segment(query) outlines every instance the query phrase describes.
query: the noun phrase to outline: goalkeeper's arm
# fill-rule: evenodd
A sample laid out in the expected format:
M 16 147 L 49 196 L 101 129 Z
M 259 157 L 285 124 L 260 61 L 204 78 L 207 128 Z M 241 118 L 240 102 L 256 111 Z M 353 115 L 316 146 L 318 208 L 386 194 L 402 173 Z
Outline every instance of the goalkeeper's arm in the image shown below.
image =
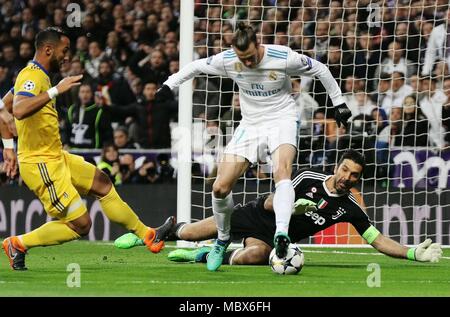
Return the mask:
M 438 262 L 442 255 L 442 250 L 440 244 L 436 243 L 432 243 L 432 239 L 427 239 L 415 247 L 411 248 L 404 246 L 393 240 L 385 236 L 378 232 L 375 239 L 372 242 L 368 241 L 372 246 L 380 252 L 387 255 L 392 257 L 408 259 L 410 260 L 424 262 Z M 376 230 L 373 226 L 367 230 L 369 230 L 372 228 Z

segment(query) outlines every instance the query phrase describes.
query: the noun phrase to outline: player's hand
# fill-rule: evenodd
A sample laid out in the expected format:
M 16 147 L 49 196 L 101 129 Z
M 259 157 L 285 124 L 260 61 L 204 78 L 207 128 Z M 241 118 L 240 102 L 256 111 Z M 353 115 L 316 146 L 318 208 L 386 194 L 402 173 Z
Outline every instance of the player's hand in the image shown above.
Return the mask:
M 164 102 L 164 101 L 173 99 L 173 93 L 169 87 L 170 86 L 164 85 L 162 85 L 157 91 L 155 95 L 155 101 L 158 102 Z
M 442 256 L 442 251 L 441 247 L 439 243 L 432 243 L 432 240 L 428 238 L 417 246 L 415 252 L 415 257 L 416 261 L 425 262 L 438 262 Z
M 317 211 L 317 204 L 313 201 L 306 199 L 301 198 L 295 202 L 294 206 L 295 212 L 294 210 L 293 215 L 300 215 L 305 213 L 309 211 Z
M 343 103 L 335 107 L 335 119 L 338 126 L 340 128 L 342 123 L 347 129 L 348 124 L 348 120 L 352 115 L 351 111 L 350 110 L 345 103 Z
M 6 148 L 3 151 L 3 156 L 4 162 L 3 169 L 8 177 L 12 179 L 16 176 L 17 172 L 17 158 L 14 149 Z
M 69 90 L 73 87 L 81 85 L 81 84 L 79 81 L 82 79 L 83 75 L 78 75 L 76 76 L 69 76 L 63 79 L 58 83 L 56 87 L 58 91 L 59 94 L 61 94 Z
M 10 113 L 5 109 L 0 111 L 0 116 L 3 121 L 7 126 L 9 131 L 15 136 L 17 136 L 17 132 L 15 123 L 13 115 Z

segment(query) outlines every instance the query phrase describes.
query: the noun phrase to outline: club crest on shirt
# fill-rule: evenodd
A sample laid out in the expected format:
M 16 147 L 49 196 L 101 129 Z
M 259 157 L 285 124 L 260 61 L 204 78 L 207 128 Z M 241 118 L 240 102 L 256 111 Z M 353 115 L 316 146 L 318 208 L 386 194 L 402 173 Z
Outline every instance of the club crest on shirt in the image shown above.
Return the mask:
M 24 84 L 23 86 L 24 90 L 28 91 L 32 91 L 35 87 L 35 83 L 33 81 L 29 80 L 27 80 Z
M 234 65 L 234 70 L 237 72 L 242 72 L 243 67 L 242 63 L 238 62 L 237 61 Z
M 277 80 L 277 75 L 275 71 L 271 71 L 269 74 L 269 79 L 273 81 Z
M 335 220 L 342 216 L 342 215 L 346 213 L 346 209 L 345 211 L 342 207 L 339 207 L 337 211 L 337 214 L 332 216 L 332 219 Z

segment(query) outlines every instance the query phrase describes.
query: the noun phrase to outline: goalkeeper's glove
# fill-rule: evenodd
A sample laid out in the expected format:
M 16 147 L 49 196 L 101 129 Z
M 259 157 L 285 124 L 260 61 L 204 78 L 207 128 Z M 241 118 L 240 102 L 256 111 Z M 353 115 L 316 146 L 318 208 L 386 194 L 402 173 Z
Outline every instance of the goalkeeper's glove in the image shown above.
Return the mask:
M 297 200 L 294 204 L 294 210 L 293 215 L 300 215 L 305 213 L 309 211 L 317 211 L 317 204 L 313 201 L 306 199 L 302 199 L 304 198 Z
M 408 254 L 408 259 L 423 262 L 438 262 L 442 256 L 442 251 L 441 247 L 439 243 L 432 243 L 432 240 L 428 238 L 417 246 L 418 247 L 409 249 Z
M 346 127 L 348 126 L 348 120 L 352 115 L 351 111 L 350 110 L 347 106 L 346 103 L 343 103 L 335 107 L 335 120 L 339 128 L 341 127 L 341 123 L 342 124 Z
M 157 91 L 155 95 L 155 101 L 158 102 L 164 102 L 164 101 L 173 99 L 173 93 L 170 88 L 169 86 L 163 84 Z

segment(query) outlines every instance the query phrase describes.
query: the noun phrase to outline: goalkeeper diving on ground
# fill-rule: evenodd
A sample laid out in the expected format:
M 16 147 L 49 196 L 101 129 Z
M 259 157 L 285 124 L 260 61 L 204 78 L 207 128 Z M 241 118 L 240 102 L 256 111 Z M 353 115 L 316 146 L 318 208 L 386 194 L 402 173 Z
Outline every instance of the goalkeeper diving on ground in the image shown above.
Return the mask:
M 371 223 L 368 217 L 357 201 L 351 190 L 360 180 L 365 166 L 364 156 L 358 152 L 350 149 L 343 154 L 335 168 L 333 176 L 313 169 L 304 169 L 297 172 L 292 179 L 295 191 L 295 204 L 289 227 L 289 234 L 293 242 L 297 242 L 331 226 L 337 223 L 346 222 L 351 223 L 362 237 L 371 245 L 380 252 L 392 257 L 424 262 L 438 262 L 442 255 L 441 246 L 429 239 L 412 248 L 402 245 L 380 233 Z M 267 264 L 270 253 L 274 246 L 273 241 L 273 235 L 276 229 L 275 216 L 273 209 L 273 193 L 259 197 L 244 205 L 235 205 L 231 219 L 231 234 L 234 241 L 242 239 L 244 248 L 226 251 L 223 264 L 242 265 L 254 265 Z M 157 228 L 158 235 L 168 240 L 201 241 L 217 237 L 217 231 L 214 216 L 191 224 L 183 223 L 176 224 L 171 216 L 161 227 Z M 184 262 L 192 261 L 206 263 L 206 259 L 211 248 L 207 247 L 188 250 L 178 249 L 168 254 L 169 261 Z M 143 244 L 142 240 L 130 233 L 118 238 L 115 242 L 116 247 L 123 248 L 129 248 Z

